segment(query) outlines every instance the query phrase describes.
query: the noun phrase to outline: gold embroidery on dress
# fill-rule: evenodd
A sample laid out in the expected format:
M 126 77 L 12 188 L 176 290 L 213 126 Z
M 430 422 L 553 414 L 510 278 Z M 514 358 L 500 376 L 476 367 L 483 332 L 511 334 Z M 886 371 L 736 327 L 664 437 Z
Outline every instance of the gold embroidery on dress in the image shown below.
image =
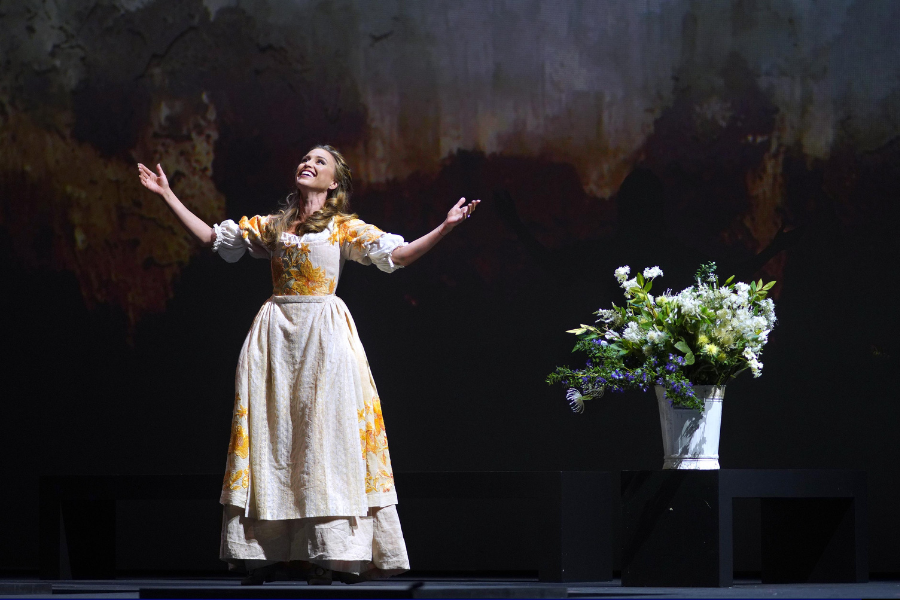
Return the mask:
M 379 398 L 376 396 L 370 400 L 365 401 L 365 411 L 358 411 L 360 415 L 360 439 L 363 458 L 366 462 L 366 477 L 365 481 L 366 493 L 379 492 L 390 492 L 393 488 L 393 477 L 383 417 Z
M 230 474 L 226 474 L 223 487 L 235 491 L 241 489 L 245 489 L 249 487 L 249 468 L 236 471 Z
M 306 242 L 298 245 L 286 245 L 283 257 L 275 257 L 272 261 L 273 291 L 274 295 L 321 295 L 332 294 L 336 286 L 336 280 L 326 276 L 326 271 L 324 267 L 315 267 L 310 258 L 310 247 Z
M 240 394 L 235 395 L 235 406 L 231 437 L 228 449 L 228 465 L 223 484 L 224 489 L 233 491 L 249 488 L 249 467 L 242 469 L 236 467 L 236 458 L 247 459 L 249 455 L 249 437 L 245 428 L 248 411 L 241 401 Z
M 248 231 L 250 227 L 248 218 L 244 215 L 239 222 L 239 226 L 241 233 L 242 239 L 248 239 L 249 235 L 249 231 Z
M 350 244 L 358 251 L 363 252 L 366 244 L 376 241 L 383 235 L 382 231 L 373 225 L 367 224 L 358 219 L 352 219 L 343 221 L 337 225 L 329 238 L 330 244 Z
M 239 222 L 239 226 L 242 238 L 246 240 L 252 238 L 252 241 L 257 241 L 261 240 L 261 233 L 262 229 L 266 224 L 266 217 L 256 216 L 250 219 L 243 215 Z
M 335 227 L 328 239 L 330 244 L 334 245 L 336 244 L 340 244 L 341 234 L 341 226 L 339 225 Z
M 249 457 L 249 438 L 241 424 L 235 423 L 232 429 L 232 435 L 229 447 L 229 453 L 233 453 L 238 456 L 245 459 Z

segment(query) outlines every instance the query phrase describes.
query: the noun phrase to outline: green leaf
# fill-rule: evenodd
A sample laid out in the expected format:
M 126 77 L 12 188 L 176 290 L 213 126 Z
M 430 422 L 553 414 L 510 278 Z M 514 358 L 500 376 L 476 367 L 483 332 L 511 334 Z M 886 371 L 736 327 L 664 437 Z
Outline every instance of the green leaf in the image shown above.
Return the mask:
M 644 290 L 645 292 L 649 292 L 651 290 L 653 282 L 653 280 L 648 280 L 645 285 Z
M 692 354 L 691 350 L 687 343 L 683 340 L 682 340 L 674 344 L 675 348 L 686 354 Z
M 724 285 L 728 285 L 733 281 L 735 276 L 733 275 L 732 275 L 725 281 Z
M 644 279 L 642 274 L 638 273 L 636 276 L 636 280 L 639 286 L 643 287 L 644 285 Z
M 695 356 L 692 352 L 688 351 L 685 355 L 685 364 L 688 365 L 693 365 L 695 362 Z
M 582 334 L 587 330 L 583 327 L 571 330 L 567 330 L 566 332 L 578 335 Z
M 765 291 L 770 290 L 776 283 L 776 281 L 771 281 L 761 288 Z

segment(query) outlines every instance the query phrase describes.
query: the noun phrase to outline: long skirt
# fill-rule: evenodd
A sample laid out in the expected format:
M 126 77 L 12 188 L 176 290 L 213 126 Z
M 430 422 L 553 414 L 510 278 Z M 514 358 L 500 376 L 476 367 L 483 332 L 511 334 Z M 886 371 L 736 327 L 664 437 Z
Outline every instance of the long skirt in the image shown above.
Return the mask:
M 354 322 L 345 304 L 334 295 L 324 296 L 273 296 L 261 308 L 243 345 L 236 375 L 236 393 L 231 439 L 221 500 L 225 506 L 221 558 L 230 561 L 308 560 L 344 566 L 337 570 L 361 573 L 374 567 L 387 571 L 409 569 L 396 507 L 397 500 L 380 401 Z
M 409 562 L 397 512 L 395 505 L 371 509 L 366 517 L 324 517 L 278 521 L 261 521 L 244 516 L 244 509 L 226 504 L 223 519 L 221 557 L 235 567 L 250 569 L 281 561 L 305 560 L 332 570 L 363 575 L 377 573 L 377 577 L 396 575 L 409 569 Z

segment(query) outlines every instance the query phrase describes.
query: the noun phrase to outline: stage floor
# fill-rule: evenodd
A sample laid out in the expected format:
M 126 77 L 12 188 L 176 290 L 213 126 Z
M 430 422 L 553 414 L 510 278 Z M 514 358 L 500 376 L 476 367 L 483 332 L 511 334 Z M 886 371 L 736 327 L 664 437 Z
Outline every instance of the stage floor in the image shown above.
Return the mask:
M 348 585 L 335 583 L 330 586 L 308 586 L 303 583 L 270 583 L 260 587 L 241 586 L 236 578 L 125 578 L 97 581 L 46 581 L 22 578 L 7 578 L 0 580 L 0 598 L 79 598 L 129 599 L 146 598 L 576 598 L 580 599 L 625 597 L 634 598 L 900 598 L 900 581 L 874 581 L 863 584 L 809 584 L 763 585 L 757 580 L 739 580 L 730 588 L 623 588 L 618 580 L 607 582 L 567 584 L 541 583 L 532 579 L 459 577 L 442 577 L 414 578 L 410 577 L 366 584 Z

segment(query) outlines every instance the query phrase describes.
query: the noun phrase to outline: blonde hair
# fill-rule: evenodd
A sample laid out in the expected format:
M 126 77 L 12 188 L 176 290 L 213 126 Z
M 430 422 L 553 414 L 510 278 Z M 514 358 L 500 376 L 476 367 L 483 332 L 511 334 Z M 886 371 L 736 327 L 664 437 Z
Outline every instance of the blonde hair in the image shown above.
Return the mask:
M 338 184 L 336 188 L 328 190 L 325 203 L 322 208 L 311 215 L 304 221 L 298 224 L 296 234 L 301 236 L 307 233 L 317 233 L 323 231 L 334 217 L 339 222 L 358 217 L 356 214 L 349 213 L 349 202 L 352 192 L 352 175 L 351 170 L 342 154 L 330 145 L 317 145 L 309 150 L 320 149 L 327 151 L 335 160 L 335 180 Z M 302 198 L 296 189 L 284 199 L 281 205 L 279 212 L 271 216 L 262 234 L 263 241 L 272 249 L 280 242 L 282 232 L 290 231 L 298 220 L 302 209 Z

